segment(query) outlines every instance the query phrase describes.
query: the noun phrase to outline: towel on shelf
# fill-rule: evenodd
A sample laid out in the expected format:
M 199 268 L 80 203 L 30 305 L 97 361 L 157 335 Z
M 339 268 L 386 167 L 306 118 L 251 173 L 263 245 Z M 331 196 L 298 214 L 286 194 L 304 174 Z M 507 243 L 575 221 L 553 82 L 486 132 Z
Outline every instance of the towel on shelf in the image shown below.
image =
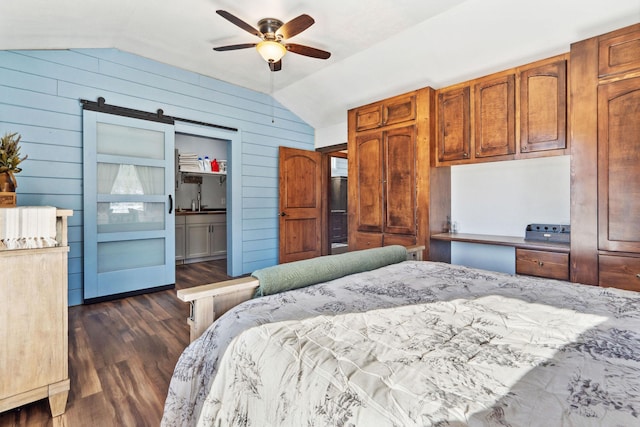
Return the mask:
M 56 208 L 48 206 L 21 206 L 23 207 L 5 208 L 0 208 L 0 249 L 18 249 L 41 248 L 52 247 L 57 245 L 56 236 Z
M 179 153 L 179 170 L 183 172 L 200 172 L 203 170 L 201 166 L 202 166 L 198 159 L 198 155 L 194 153 Z

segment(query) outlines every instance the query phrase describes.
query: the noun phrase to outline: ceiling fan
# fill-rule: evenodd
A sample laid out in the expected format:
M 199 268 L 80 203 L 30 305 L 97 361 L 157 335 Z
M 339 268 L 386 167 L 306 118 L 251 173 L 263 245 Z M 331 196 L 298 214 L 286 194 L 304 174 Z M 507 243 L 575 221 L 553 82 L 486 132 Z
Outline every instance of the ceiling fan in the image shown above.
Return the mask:
M 332 53 L 323 50 L 303 45 L 292 43 L 286 43 L 287 39 L 291 38 L 305 30 L 315 22 L 313 18 L 308 15 L 303 14 L 285 23 L 275 18 L 267 18 L 261 19 L 258 23 L 258 29 L 240 19 L 228 12 L 223 10 L 218 10 L 215 12 L 237 26 L 263 40 L 255 43 L 249 43 L 230 45 L 212 48 L 216 51 L 225 51 L 242 49 L 255 47 L 268 64 L 271 71 L 280 71 L 282 67 L 282 58 L 287 51 L 305 56 L 322 59 L 328 59 Z

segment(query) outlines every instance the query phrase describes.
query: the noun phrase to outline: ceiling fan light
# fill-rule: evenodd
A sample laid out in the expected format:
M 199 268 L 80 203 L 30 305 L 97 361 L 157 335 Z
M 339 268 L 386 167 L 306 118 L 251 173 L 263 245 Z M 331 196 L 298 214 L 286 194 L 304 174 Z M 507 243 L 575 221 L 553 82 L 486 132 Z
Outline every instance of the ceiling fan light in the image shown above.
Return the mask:
M 257 44 L 256 48 L 259 53 L 265 61 L 270 62 L 278 62 L 285 54 L 287 50 L 285 46 L 278 42 L 270 40 L 266 40 Z

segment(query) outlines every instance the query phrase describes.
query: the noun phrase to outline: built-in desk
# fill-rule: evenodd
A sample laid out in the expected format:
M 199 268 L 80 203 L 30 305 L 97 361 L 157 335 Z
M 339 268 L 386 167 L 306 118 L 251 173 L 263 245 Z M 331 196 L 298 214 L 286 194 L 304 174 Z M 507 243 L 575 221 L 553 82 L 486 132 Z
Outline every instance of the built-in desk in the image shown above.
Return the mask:
M 527 240 L 521 237 L 509 236 L 503 236 L 463 233 L 440 233 L 432 235 L 430 239 L 446 241 L 453 241 L 471 243 L 488 244 L 505 246 L 509 246 L 517 248 L 548 251 L 566 253 L 570 253 L 570 243 L 546 242 Z
M 488 235 L 464 233 L 439 233 L 430 236 L 433 240 L 506 246 L 515 248 L 516 273 L 565 280 L 569 280 L 569 259 L 570 243 L 547 242 L 527 240 L 521 237 Z

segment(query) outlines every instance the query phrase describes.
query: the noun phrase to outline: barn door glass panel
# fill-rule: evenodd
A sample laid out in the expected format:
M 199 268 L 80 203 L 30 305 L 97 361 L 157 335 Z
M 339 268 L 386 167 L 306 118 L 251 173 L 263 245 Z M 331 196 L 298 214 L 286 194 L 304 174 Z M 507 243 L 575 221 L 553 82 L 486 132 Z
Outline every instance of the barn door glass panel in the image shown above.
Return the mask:
M 163 286 L 175 283 L 173 193 L 173 127 L 170 125 L 99 113 L 85 111 L 84 135 L 85 167 L 85 298 L 93 298 Z

